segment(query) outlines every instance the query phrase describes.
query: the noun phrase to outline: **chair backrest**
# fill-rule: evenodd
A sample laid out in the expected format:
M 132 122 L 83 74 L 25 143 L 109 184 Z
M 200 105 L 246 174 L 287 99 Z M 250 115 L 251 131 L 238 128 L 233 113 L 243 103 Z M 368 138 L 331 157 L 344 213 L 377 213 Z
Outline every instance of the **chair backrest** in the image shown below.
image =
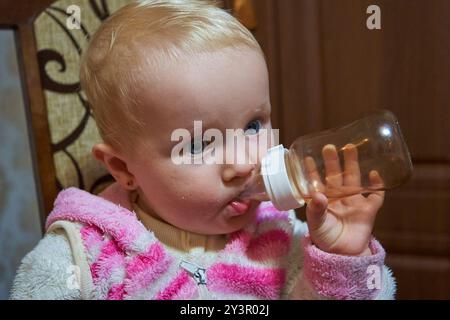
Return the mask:
M 104 168 L 97 163 L 89 153 L 93 143 L 100 141 L 99 134 L 85 97 L 80 89 L 78 74 L 81 54 L 88 44 L 89 40 L 103 21 L 119 8 L 130 2 L 130 0 L 91 1 L 81 0 L 59 0 L 48 7 L 36 18 L 34 25 L 38 62 L 47 111 L 48 122 L 56 179 L 57 189 L 61 189 L 73 186 L 95 193 L 112 180 Z
M 51 146 L 51 159 L 53 172 L 38 167 L 41 184 L 40 188 L 47 197 L 44 201 L 44 211 L 41 215 L 44 219 L 52 205 L 56 192 L 68 187 L 76 187 L 94 193 L 98 192 L 114 180 L 104 168 L 95 161 L 91 155 L 91 148 L 94 143 L 101 141 L 97 128 L 86 99 L 79 86 L 79 68 L 81 55 L 87 46 L 90 39 L 102 22 L 114 12 L 132 0 L 89 1 L 83 0 L 60 0 L 53 3 L 38 15 L 33 23 L 36 52 L 43 95 L 46 111 L 46 116 L 48 135 L 48 142 Z M 42 175 L 51 175 L 54 185 L 42 185 L 46 178 Z M 38 145 L 37 152 L 41 152 Z

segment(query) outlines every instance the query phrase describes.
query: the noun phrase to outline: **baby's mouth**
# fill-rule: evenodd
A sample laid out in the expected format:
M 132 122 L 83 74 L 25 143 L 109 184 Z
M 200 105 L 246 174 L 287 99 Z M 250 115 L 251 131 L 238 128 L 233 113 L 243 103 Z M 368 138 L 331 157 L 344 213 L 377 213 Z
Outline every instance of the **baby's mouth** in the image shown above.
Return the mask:
M 251 201 L 249 200 L 243 200 L 236 198 L 229 202 L 229 206 L 235 214 L 234 215 L 234 216 L 238 216 L 243 215 L 248 211 L 251 205 Z

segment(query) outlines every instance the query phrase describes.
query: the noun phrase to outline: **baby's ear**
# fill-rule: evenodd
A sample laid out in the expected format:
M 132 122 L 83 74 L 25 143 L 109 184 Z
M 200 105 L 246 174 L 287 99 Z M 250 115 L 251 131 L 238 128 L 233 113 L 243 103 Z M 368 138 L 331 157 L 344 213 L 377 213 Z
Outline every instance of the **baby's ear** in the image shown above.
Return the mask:
M 129 190 L 133 190 L 135 184 L 134 177 L 128 170 L 126 161 L 121 158 L 114 148 L 107 144 L 96 144 L 92 149 L 92 154 L 96 160 L 100 162 L 109 172 L 122 187 Z

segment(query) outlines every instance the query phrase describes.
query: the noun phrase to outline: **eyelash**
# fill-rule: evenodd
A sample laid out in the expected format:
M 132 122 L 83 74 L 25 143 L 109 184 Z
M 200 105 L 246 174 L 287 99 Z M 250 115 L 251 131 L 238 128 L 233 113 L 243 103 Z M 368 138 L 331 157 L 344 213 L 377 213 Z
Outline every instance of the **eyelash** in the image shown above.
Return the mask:
M 195 153 L 192 152 L 193 151 L 195 152 L 196 148 L 196 141 L 192 139 L 190 149 L 192 157 L 193 156 L 198 155 L 203 153 L 206 148 L 211 142 L 205 141 L 201 141 L 202 145 L 202 149 L 201 152 Z M 257 135 L 259 132 L 263 127 L 263 123 L 261 119 L 255 119 L 248 123 L 246 128 L 243 132 L 247 132 L 247 127 L 251 124 L 255 122 L 258 122 L 260 125 L 256 133 L 250 134 L 253 135 Z
M 252 120 L 248 125 L 254 123 L 254 122 L 258 122 L 260 126 L 259 127 L 257 130 L 257 132 L 251 135 L 255 135 L 258 134 L 261 129 L 262 129 L 263 125 L 262 121 L 259 119 L 254 119 L 256 120 Z M 246 131 L 249 129 L 244 130 Z

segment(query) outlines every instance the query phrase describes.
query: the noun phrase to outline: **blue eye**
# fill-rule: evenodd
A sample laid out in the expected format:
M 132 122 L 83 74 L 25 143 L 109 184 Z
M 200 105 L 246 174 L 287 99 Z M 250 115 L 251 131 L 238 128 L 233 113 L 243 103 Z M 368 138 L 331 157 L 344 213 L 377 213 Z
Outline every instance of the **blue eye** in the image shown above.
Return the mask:
M 254 135 L 258 134 L 262 127 L 262 124 L 260 120 L 252 120 L 247 126 L 245 130 L 245 134 L 248 135 Z
M 192 155 L 195 155 L 202 154 L 207 146 L 209 145 L 209 142 L 200 140 L 201 139 L 192 140 L 192 142 L 190 147 L 190 151 Z

